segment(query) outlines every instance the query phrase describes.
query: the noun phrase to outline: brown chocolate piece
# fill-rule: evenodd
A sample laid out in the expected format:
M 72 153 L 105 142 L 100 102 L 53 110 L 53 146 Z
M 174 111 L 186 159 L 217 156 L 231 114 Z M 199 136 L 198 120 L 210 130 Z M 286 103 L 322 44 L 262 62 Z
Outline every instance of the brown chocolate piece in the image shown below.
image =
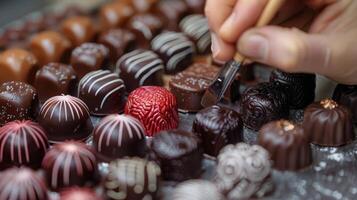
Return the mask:
M 68 59 L 70 50 L 71 49 L 71 45 L 70 41 L 65 38 L 64 36 L 57 32 L 51 31 L 44 31 L 33 36 L 33 37 L 30 42 L 30 48 L 32 52 L 36 57 L 38 59 L 39 63 L 41 66 L 47 64 L 51 62 L 60 62 L 65 60 Z
M 156 6 L 156 4 L 160 1 L 158 0 L 124 0 L 124 2 L 125 2 L 132 6 L 136 12 L 141 13 L 147 13 L 153 11 L 153 10 Z
M 89 17 L 81 16 L 75 16 L 77 17 L 73 17 L 69 18 L 62 22 L 61 27 L 61 31 L 64 35 L 66 37 L 70 40 L 73 45 L 74 46 L 78 46 L 82 44 L 83 43 L 92 41 L 94 39 L 95 33 L 96 31 L 91 19 Z
M 179 23 L 189 12 L 188 8 L 184 1 L 160 1 L 158 5 L 157 4 L 156 12 L 164 21 L 165 19 L 166 30 L 174 31 L 178 31 L 179 29 L 178 25 Z
M 101 7 L 100 12 L 100 22 L 102 26 L 102 30 L 104 31 L 113 28 L 122 26 L 127 22 L 130 17 L 134 15 L 134 10 L 130 4 L 126 2 L 116 1 L 109 3 Z
M 265 148 L 270 154 L 271 158 L 274 162 L 274 168 L 281 170 L 298 170 L 307 167 L 312 164 L 312 153 L 311 148 L 309 143 L 309 139 L 308 135 L 304 133 L 304 129 L 301 125 L 295 124 L 286 120 L 280 120 L 271 122 L 263 126 L 259 132 L 258 139 L 258 144 Z
M 312 143 L 324 146 L 339 146 L 347 144 L 353 141 L 355 137 L 352 122 L 352 117 L 350 112 L 344 105 L 339 105 L 334 101 L 330 99 L 326 99 L 319 102 L 316 102 L 310 105 L 305 109 L 304 116 L 303 127 L 304 125 L 305 134 L 309 136 L 312 142 Z
M 29 83 L 33 82 L 36 72 L 38 68 L 38 64 L 37 60 L 33 54 L 25 50 L 16 48 L 14 49 L 10 49 L 5 51 L 0 54 L 0 67 L 1 71 L 0 76 L 0 84 L 9 81 L 20 81 Z
M 352 115 L 353 121 L 353 123 L 357 124 L 357 86 L 355 85 L 344 85 L 340 84 L 338 85 L 337 85 L 333 94 L 333 99 L 339 103 L 340 104 L 345 106 L 350 109 Z
M 39 12 L 38 13 L 34 13 L 29 16 L 25 21 L 24 24 L 26 32 L 30 35 L 31 35 L 40 31 L 41 31 L 45 30 L 46 26 L 45 25 L 45 15 Z
M 203 14 L 204 13 L 204 9 L 206 0 L 184 0 L 192 13 L 201 14 Z

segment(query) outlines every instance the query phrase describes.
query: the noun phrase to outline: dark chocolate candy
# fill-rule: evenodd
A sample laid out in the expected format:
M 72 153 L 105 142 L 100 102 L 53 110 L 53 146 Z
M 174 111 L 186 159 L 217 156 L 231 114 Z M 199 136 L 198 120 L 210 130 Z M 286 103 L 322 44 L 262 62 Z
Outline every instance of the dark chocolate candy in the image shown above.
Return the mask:
M 98 42 L 104 45 L 109 49 L 110 59 L 111 63 L 115 63 L 122 55 L 136 48 L 137 44 L 135 35 L 131 32 L 124 29 L 110 29 L 110 30 L 103 32 L 99 37 Z
M 218 106 L 211 106 L 197 113 L 193 125 L 192 131 L 201 139 L 203 147 L 205 153 L 212 156 L 217 156 L 223 147 L 229 144 L 235 144 L 243 141 L 243 122 L 239 114 L 235 111 L 231 109 Z
M 112 162 L 109 166 L 109 172 L 104 182 L 104 188 L 107 199 L 114 200 L 144 200 L 157 199 L 156 197 L 159 187 L 161 175 L 161 171 L 159 166 L 153 162 L 138 158 L 129 158 L 125 159 L 119 159 Z
M 155 135 L 151 143 L 150 147 L 151 149 L 150 158 L 158 162 L 161 167 L 163 174 L 163 179 L 171 181 L 182 181 L 190 179 L 199 177 L 201 173 L 201 162 L 203 158 L 203 152 L 201 146 L 200 140 L 192 133 L 181 130 L 170 130 L 168 131 L 163 131 Z
M 30 85 L 22 82 L 13 81 L 4 83 L 0 87 L 0 126 L 1 126 L 8 122 L 15 120 L 30 119 L 34 117 L 36 112 L 38 108 L 38 99 L 36 89 Z
M 117 61 L 116 65 L 116 69 L 119 73 L 119 77 L 123 79 L 126 86 L 127 91 L 130 92 L 137 88 L 141 86 L 150 85 L 162 86 L 163 84 L 162 76 L 164 68 L 162 60 L 158 56 L 158 55 L 150 50 L 139 49 L 128 53 L 124 55 Z
M 38 68 L 38 62 L 34 55 L 28 51 L 21 49 L 15 48 L 6 50 L 0 54 L 0 67 L 1 71 L 0 76 L 0 84 L 9 81 L 19 81 L 31 83 L 33 82 L 36 72 Z
M 120 79 L 118 75 L 107 70 L 97 70 L 89 73 L 80 80 L 78 87 L 78 97 L 84 101 L 89 108 L 91 114 L 96 115 L 105 115 L 117 113 L 122 112 L 125 105 L 125 89 L 124 82 Z
M 189 38 L 182 33 L 174 32 L 164 32 L 154 38 L 151 43 L 151 47 L 163 60 L 165 64 L 165 72 L 169 74 L 173 74 L 181 71 L 188 67 L 193 61 L 193 57 L 195 53 L 195 48 L 193 43 L 189 39 Z
M 95 191 L 89 188 L 74 187 L 70 187 L 72 188 L 65 189 L 61 191 L 59 195 L 60 197 L 60 199 L 58 200 L 103 200 L 103 198 L 97 195 Z
M 73 94 L 76 82 L 76 76 L 75 72 L 71 66 L 59 63 L 49 63 L 44 66 L 39 70 L 37 71 L 36 76 L 34 83 L 34 86 L 37 90 L 40 102 L 43 103 L 48 99 L 54 96 L 65 94 Z
M 134 10 L 131 5 L 127 2 L 119 1 L 115 1 L 107 4 L 101 7 L 99 15 L 102 31 L 117 27 L 123 26 L 129 19 L 131 17 L 134 15 Z
M 274 168 L 281 170 L 298 170 L 306 167 L 312 164 L 312 153 L 311 148 L 309 142 L 309 137 L 304 131 L 303 127 L 299 124 L 295 124 L 286 120 L 280 120 L 271 122 L 263 126 L 259 132 L 258 139 L 258 144 L 265 148 L 270 154 L 271 158 L 274 162 Z
M 24 41 L 23 40 L 27 37 L 24 23 L 22 21 L 18 21 L 0 31 L 0 49 L 3 48 L 7 48 L 19 46 L 21 48 L 25 46 L 23 45 Z
M 160 0 L 124 0 L 124 2 L 126 2 L 130 4 L 135 10 L 136 12 L 141 13 L 147 13 L 153 11 L 157 4 Z
M 357 86 L 353 85 L 345 85 L 339 84 L 335 89 L 334 93 L 333 94 L 333 99 L 339 103 L 340 104 L 345 106 L 350 109 L 352 115 L 353 121 L 353 123 L 357 124 Z
M 270 82 L 277 84 L 285 88 L 286 92 L 288 95 L 290 108 L 295 109 L 302 109 L 314 101 L 315 96 L 316 76 L 313 74 L 290 73 L 283 72 L 279 70 L 274 70 L 271 74 L 270 78 Z
M 330 99 L 326 99 L 319 102 L 316 102 L 310 105 L 305 109 L 304 116 L 303 126 L 306 134 L 310 137 L 312 143 L 324 146 L 339 146 L 347 144 L 353 141 L 355 137 L 352 121 L 352 117 L 350 111 L 344 105 L 339 105 L 334 101 Z
M 72 66 L 76 72 L 78 79 L 80 79 L 88 73 L 92 71 L 98 70 L 98 69 L 106 67 L 107 64 L 109 60 L 109 51 L 105 46 L 101 44 L 91 43 L 84 43 L 78 47 L 73 50 L 71 57 L 71 61 L 70 61 Z
M 204 13 L 204 9 L 206 0 L 184 0 L 188 6 L 191 12 L 194 13 L 198 14 L 202 14 Z
M 84 140 L 88 138 L 93 128 L 89 113 L 89 110 L 86 104 L 81 100 L 75 97 L 67 95 L 63 95 L 61 96 L 56 96 L 49 99 L 42 106 L 37 120 L 40 124 L 46 131 L 48 135 L 49 141 L 53 143 L 60 142 L 67 140 Z
M 241 109 L 244 125 L 248 128 L 257 131 L 265 124 L 272 121 L 288 117 L 289 113 L 288 99 L 286 94 L 284 90 L 279 86 L 272 83 L 261 83 L 257 85 L 250 88 L 246 89 L 242 96 L 241 105 Z
M 6 124 L 0 128 L 0 169 L 8 168 L 15 166 L 27 166 L 36 169 L 38 169 L 41 165 L 42 160 L 49 147 L 47 136 L 44 129 L 37 123 L 30 121 L 19 121 L 15 120 Z
M 67 141 L 55 145 L 47 152 L 43 160 L 42 164 L 42 168 L 44 169 L 47 181 L 48 186 L 53 190 L 57 191 L 67 187 L 78 186 L 93 186 L 97 182 L 98 176 L 97 161 L 94 153 L 89 146 L 85 144 L 80 142 L 71 141 Z
M 179 31 L 178 23 L 179 25 L 179 23 L 189 12 L 188 8 L 184 1 L 160 1 L 158 5 L 157 4 L 156 12 L 165 22 L 165 27 L 166 30 L 175 31 Z
M 74 46 L 78 46 L 86 42 L 91 42 L 94 38 L 96 31 L 91 19 L 91 18 L 83 16 L 77 16 L 69 18 L 62 22 L 61 27 L 61 31 L 64 35 L 64 36 L 68 38 Z

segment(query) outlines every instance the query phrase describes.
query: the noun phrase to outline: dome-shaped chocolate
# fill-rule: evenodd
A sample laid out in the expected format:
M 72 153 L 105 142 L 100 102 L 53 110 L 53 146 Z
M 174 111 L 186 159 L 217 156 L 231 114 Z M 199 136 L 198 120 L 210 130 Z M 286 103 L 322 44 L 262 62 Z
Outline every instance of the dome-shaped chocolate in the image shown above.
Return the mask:
M 333 94 L 333 100 L 337 101 L 340 105 L 343 105 L 350 109 L 352 115 L 353 121 L 353 123 L 357 124 L 357 85 L 345 85 L 339 84 L 335 89 L 334 93 Z
M 247 89 L 242 95 L 241 104 L 241 109 L 244 125 L 248 128 L 257 131 L 265 124 L 271 121 L 278 120 L 283 118 L 287 118 L 289 113 L 287 96 L 282 88 L 272 83 L 261 83 L 257 85 Z
M 304 133 L 304 129 L 300 126 L 302 125 L 295 124 L 286 120 L 280 120 L 271 122 L 263 126 L 259 132 L 258 140 L 258 144 L 265 148 L 270 154 L 271 158 L 274 162 L 274 168 L 281 170 L 298 170 L 304 168 L 308 166 L 312 163 L 312 154 L 308 135 Z
M 319 102 L 316 102 L 307 107 L 304 113 L 304 118 L 303 125 L 305 132 L 311 139 L 312 143 L 324 146 L 340 146 L 352 142 L 355 138 L 353 129 L 351 113 L 345 106 L 339 105 L 334 101 L 330 99 L 326 99 Z

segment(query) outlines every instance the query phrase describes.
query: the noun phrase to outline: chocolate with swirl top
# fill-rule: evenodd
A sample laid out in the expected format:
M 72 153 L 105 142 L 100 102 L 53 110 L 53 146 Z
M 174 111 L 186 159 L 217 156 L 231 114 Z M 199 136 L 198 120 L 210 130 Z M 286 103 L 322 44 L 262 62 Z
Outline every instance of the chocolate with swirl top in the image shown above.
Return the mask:
M 336 87 L 333 94 L 333 99 L 339 103 L 340 104 L 345 106 L 350 109 L 354 123 L 357 124 L 357 86 L 355 85 L 344 85 L 340 84 L 336 86 Z
M 261 83 L 257 85 L 247 89 L 242 96 L 241 102 L 242 114 L 244 125 L 248 128 L 256 131 L 260 129 L 263 125 L 271 121 L 278 120 L 278 119 L 287 118 L 289 114 L 288 101 L 287 96 L 284 91 L 281 87 L 272 83 Z
M 216 173 L 215 182 L 221 192 L 229 199 L 241 199 L 260 198 L 273 191 L 273 184 L 271 179 L 272 163 L 268 152 L 260 146 L 256 145 L 250 145 L 243 143 L 239 143 L 235 145 L 229 145 L 223 148 L 218 157 L 218 163 Z

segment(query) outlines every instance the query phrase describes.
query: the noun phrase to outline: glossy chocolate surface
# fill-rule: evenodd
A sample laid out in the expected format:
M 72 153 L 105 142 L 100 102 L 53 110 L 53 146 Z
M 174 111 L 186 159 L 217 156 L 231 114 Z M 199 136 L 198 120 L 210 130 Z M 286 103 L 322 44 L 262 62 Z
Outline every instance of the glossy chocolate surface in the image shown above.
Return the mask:
M 189 10 L 187 6 L 184 1 L 160 1 L 156 9 L 159 15 L 165 22 L 165 30 L 175 31 L 179 31 L 179 29 L 178 25 L 183 18 L 188 14 L 189 14 Z
M 61 27 L 61 31 L 64 35 L 64 36 L 68 38 L 74 46 L 78 46 L 86 42 L 91 42 L 94 38 L 96 31 L 92 21 L 89 17 L 81 16 L 77 16 L 66 19 L 62 22 Z
M 102 31 L 108 30 L 109 29 L 123 26 L 129 19 L 129 18 L 133 16 L 135 12 L 131 5 L 127 2 L 119 1 L 116 1 L 109 3 L 101 7 L 99 15 L 100 19 L 100 23 L 102 27 Z
M 357 86 L 353 85 L 345 85 L 339 84 L 335 89 L 333 95 L 333 99 L 338 102 L 338 103 L 347 107 L 351 112 L 353 120 L 354 123 L 357 124 Z

